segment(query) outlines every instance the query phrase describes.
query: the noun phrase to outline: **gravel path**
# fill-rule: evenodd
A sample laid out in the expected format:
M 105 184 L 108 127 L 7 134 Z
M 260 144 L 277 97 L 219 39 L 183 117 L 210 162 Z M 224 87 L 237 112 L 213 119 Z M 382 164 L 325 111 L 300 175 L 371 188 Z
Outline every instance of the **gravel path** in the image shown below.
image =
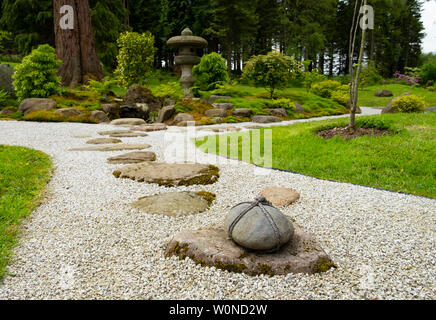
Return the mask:
M 222 175 L 215 185 L 172 188 L 168 188 L 113 178 L 112 171 L 120 166 L 107 164 L 106 159 L 124 152 L 72 152 L 67 149 L 85 146 L 85 142 L 91 137 L 98 137 L 97 132 L 115 128 L 108 125 L 95 125 L 63 123 L 4 122 L 0 123 L 0 144 L 21 145 L 41 150 L 53 157 L 55 172 L 48 189 L 45 201 L 23 224 L 21 243 L 15 250 L 15 257 L 9 268 L 11 273 L 0 287 L 0 299 L 306 299 L 435 299 L 435 234 L 436 200 L 400 194 L 347 184 L 323 181 L 300 175 L 269 170 L 258 175 L 253 165 L 232 161 L 222 164 L 223 159 L 196 153 L 200 162 L 218 163 Z M 237 202 L 251 200 L 264 186 L 277 185 L 294 188 L 301 193 L 301 201 L 283 211 L 306 230 L 312 233 L 339 267 L 324 274 L 252 277 L 198 266 L 188 259 L 179 262 L 176 258 L 166 259 L 163 255 L 166 245 L 174 234 L 183 229 L 221 226 L 226 212 Z M 174 190 L 211 191 L 218 195 L 217 200 L 209 211 L 193 216 L 177 218 L 149 215 L 131 208 L 129 204 L 143 196 Z M 146 137 L 122 139 L 124 143 L 148 143 L 162 162 L 167 138 L 173 129 L 168 132 L 155 132 Z

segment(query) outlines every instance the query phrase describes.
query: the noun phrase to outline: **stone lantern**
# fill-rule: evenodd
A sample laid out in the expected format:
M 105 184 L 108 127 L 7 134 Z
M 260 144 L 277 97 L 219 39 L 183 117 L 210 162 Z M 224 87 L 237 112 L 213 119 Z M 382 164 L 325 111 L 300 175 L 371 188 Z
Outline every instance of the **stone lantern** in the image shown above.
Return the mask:
M 196 49 L 203 48 L 208 46 L 208 42 L 204 39 L 200 37 L 194 36 L 192 32 L 189 28 L 185 28 L 182 32 L 180 36 L 176 36 L 171 38 L 167 41 L 167 45 L 172 48 L 176 48 L 179 49 L 179 54 L 175 58 L 175 65 L 181 65 L 182 74 L 180 80 L 181 85 L 184 90 L 186 96 L 191 94 L 190 88 L 194 85 L 195 80 L 192 74 L 192 70 L 193 66 L 199 63 L 201 59 L 196 54 Z

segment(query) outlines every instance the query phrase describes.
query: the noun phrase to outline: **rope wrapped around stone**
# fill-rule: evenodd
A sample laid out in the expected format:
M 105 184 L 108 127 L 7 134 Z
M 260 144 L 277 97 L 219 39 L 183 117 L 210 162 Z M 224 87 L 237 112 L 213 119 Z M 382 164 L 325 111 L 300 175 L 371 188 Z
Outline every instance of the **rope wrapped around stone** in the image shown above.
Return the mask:
M 255 207 L 259 207 L 269 223 L 274 233 L 275 238 L 277 243 L 277 247 L 269 252 L 277 252 L 280 248 L 281 240 L 281 236 L 278 227 L 268 211 L 266 210 L 264 206 L 269 206 L 273 207 L 271 203 L 264 197 L 256 197 L 254 202 L 244 202 L 237 205 L 232 208 L 232 209 L 242 204 L 251 204 L 244 211 L 239 214 L 229 227 L 228 231 L 228 235 L 230 240 L 234 241 L 233 236 L 233 231 L 235 227 L 245 215 Z

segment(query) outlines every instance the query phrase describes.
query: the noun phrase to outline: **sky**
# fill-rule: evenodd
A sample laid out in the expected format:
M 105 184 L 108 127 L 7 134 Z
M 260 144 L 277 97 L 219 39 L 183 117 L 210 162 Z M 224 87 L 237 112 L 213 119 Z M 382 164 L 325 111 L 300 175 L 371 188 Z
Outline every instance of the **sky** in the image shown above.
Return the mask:
M 436 53 L 436 0 L 432 0 L 427 2 L 423 4 L 422 20 L 424 24 L 426 36 L 423 42 L 423 52 L 425 53 L 432 52 Z

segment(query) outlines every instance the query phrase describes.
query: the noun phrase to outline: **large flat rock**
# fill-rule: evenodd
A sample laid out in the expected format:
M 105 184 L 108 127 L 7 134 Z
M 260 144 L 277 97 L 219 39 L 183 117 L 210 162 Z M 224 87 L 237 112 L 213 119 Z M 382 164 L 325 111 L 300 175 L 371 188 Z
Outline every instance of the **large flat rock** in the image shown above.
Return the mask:
M 264 197 L 275 206 L 287 206 L 292 204 L 299 200 L 300 196 L 298 192 L 293 189 L 289 188 L 275 186 L 271 186 L 264 189 L 258 194 Z
M 134 150 L 139 150 L 146 149 L 151 147 L 151 145 L 145 144 L 116 144 L 118 145 L 102 146 L 98 146 L 86 147 L 69 149 L 69 151 L 115 151 Z
M 125 178 L 134 180 L 139 182 L 154 183 L 164 186 L 172 187 L 173 186 L 186 186 L 200 184 L 205 185 L 215 183 L 219 177 L 219 169 L 216 167 L 211 165 L 191 163 L 174 163 L 170 164 L 164 163 L 155 163 L 146 162 L 142 163 L 136 164 L 126 166 L 115 171 L 113 173 L 116 178 Z
M 87 141 L 86 143 L 89 144 L 99 145 L 100 144 L 112 144 L 121 143 L 122 141 L 118 139 L 112 138 L 95 138 L 97 139 L 92 139 Z
M 282 248 L 279 252 L 270 254 L 263 254 L 247 251 L 230 240 L 224 229 L 192 230 L 182 231 L 175 235 L 168 245 L 165 252 L 166 257 L 176 255 L 182 260 L 188 257 L 198 264 L 205 266 L 211 266 L 232 272 L 243 273 L 253 276 L 264 274 L 272 276 L 275 275 L 285 275 L 291 273 L 302 273 L 311 274 L 324 272 L 335 266 L 331 259 L 314 239 L 308 234 L 295 225 L 294 233 L 290 242 Z
M 167 130 L 167 126 L 165 124 L 161 123 L 156 123 L 152 124 L 148 124 L 139 126 L 135 126 L 131 129 L 135 131 L 140 131 L 151 132 L 158 131 Z
M 113 157 L 112 157 L 108 159 L 108 163 L 113 164 L 131 164 L 144 162 L 149 161 L 155 161 L 156 159 L 156 154 L 153 152 L 146 151 L 144 152 L 133 152 Z
M 126 126 L 141 125 L 146 124 L 146 121 L 144 119 L 136 118 L 120 118 L 122 119 L 117 119 L 110 122 L 111 125 L 120 126 Z
M 203 192 L 170 192 L 166 193 L 163 193 L 151 196 L 144 197 L 133 203 L 132 206 L 137 209 L 150 214 L 165 215 L 173 217 L 178 217 L 201 213 L 208 209 L 211 202 L 210 197 L 208 198 L 209 193 Z

